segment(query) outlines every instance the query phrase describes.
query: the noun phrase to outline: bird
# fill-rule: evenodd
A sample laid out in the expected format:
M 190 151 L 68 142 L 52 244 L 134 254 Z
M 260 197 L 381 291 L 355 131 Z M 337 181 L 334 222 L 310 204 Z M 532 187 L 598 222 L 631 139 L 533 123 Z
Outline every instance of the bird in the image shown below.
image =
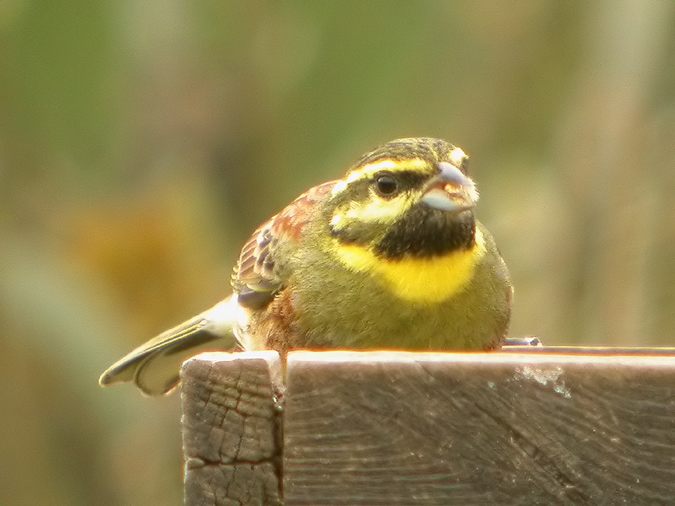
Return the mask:
M 98 380 L 102 386 L 120 382 L 133 382 L 147 396 L 169 393 L 178 383 L 181 362 L 202 351 L 275 350 L 282 356 L 295 349 L 408 350 L 423 351 L 488 350 L 500 347 L 507 336 L 511 312 L 513 289 L 509 272 L 489 230 L 474 217 L 480 194 L 468 171 L 468 155 L 459 147 L 441 139 L 423 137 L 397 139 L 383 144 L 360 157 L 341 178 L 312 187 L 255 230 L 242 249 L 231 279 L 232 294 L 212 307 L 146 342 L 110 366 Z

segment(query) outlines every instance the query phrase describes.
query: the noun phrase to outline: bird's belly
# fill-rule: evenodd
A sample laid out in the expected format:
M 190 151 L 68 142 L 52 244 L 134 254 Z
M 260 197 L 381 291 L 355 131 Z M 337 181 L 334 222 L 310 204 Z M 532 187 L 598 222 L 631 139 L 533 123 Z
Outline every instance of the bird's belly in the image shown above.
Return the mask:
M 314 295 L 311 302 L 299 301 L 303 311 L 297 314 L 298 343 L 305 348 L 394 349 L 426 350 L 479 349 L 495 347 L 506 333 L 510 314 L 510 310 L 506 286 L 482 294 L 483 287 L 469 285 L 463 290 L 442 302 L 418 304 L 401 299 L 389 293 L 379 292 L 364 288 L 344 298 L 338 291 Z

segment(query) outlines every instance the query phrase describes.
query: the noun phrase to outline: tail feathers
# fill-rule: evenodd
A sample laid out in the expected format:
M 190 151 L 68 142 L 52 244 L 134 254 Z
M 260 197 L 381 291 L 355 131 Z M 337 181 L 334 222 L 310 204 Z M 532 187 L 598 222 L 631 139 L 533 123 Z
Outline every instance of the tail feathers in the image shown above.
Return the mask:
M 235 318 L 226 310 L 233 302 L 229 299 L 179 325 L 166 331 L 135 349 L 108 368 L 100 377 L 99 383 L 104 386 L 120 382 L 133 382 L 144 394 L 155 395 L 167 393 L 179 383 L 179 372 L 182 362 L 192 356 L 204 351 L 214 350 L 233 351 L 240 347 L 234 334 Z

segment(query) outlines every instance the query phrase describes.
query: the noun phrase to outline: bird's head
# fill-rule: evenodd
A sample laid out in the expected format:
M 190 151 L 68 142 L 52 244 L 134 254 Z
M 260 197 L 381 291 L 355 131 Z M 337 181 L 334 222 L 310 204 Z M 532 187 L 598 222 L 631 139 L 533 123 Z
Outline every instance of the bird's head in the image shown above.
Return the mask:
M 467 156 L 462 149 L 442 140 L 429 138 L 412 138 L 391 141 L 364 155 L 334 186 L 326 208 L 330 234 L 341 245 L 367 248 L 376 256 L 389 260 L 395 260 L 407 257 L 427 258 L 472 248 L 475 240 L 475 225 L 473 210 L 479 197 L 475 184 L 467 174 Z

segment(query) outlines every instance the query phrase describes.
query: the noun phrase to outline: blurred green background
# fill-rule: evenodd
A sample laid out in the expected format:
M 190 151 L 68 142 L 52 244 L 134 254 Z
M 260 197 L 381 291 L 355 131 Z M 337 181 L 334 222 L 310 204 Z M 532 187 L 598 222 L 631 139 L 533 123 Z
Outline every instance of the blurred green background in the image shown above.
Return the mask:
M 144 400 L 131 387 L 100 390 L 95 382 L 102 369 L 130 348 L 228 294 L 228 279 L 239 249 L 253 228 L 311 185 L 339 176 L 358 155 L 382 142 L 401 136 L 437 136 L 459 144 L 472 156 L 471 168 L 483 192 L 478 215 L 494 233 L 511 270 L 517 290 L 512 335 L 537 334 L 548 344 L 627 345 L 675 345 L 675 3 L 663 0 L 537 1 L 335 1 L 241 2 L 156 0 L 107 2 L 3 0 L 0 4 L 0 344 L 0 456 L 0 505 L 181 504 L 181 472 L 178 397 Z

